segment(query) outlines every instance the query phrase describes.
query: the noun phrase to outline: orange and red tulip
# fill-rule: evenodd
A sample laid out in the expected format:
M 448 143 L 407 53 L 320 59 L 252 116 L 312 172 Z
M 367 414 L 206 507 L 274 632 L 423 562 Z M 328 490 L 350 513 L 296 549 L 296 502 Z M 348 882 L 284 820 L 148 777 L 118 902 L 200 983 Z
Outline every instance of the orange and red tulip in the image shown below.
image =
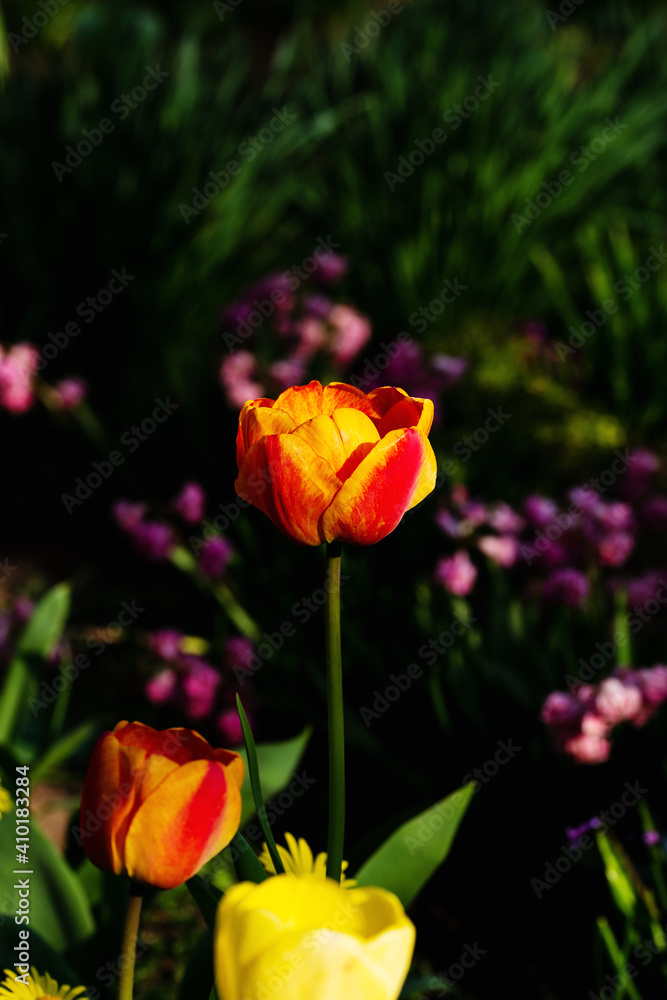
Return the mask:
M 235 484 L 237 494 L 264 512 L 285 535 L 302 544 L 313 545 L 337 540 L 360 544 L 373 544 L 394 530 L 405 513 L 428 495 L 435 487 L 436 461 L 428 436 L 433 418 L 433 403 L 430 399 L 413 398 L 397 387 L 378 387 L 367 394 L 351 385 L 336 382 L 324 387 L 314 380 L 307 385 L 289 388 L 275 400 L 264 398 L 247 401 L 240 412 L 237 442 L 238 477 Z
M 159 731 L 139 723 L 120 722 L 113 731 L 104 733 L 95 746 L 85 779 L 81 807 L 81 839 L 88 857 L 97 867 L 164 889 L 175 887 L 187 880 L 229 843 L 237 831 L 241 814 L 241 787 L 244 775 L 244 763 L 237 753 L 224 749 L 214 749 L 196 732 L 181 727 Z

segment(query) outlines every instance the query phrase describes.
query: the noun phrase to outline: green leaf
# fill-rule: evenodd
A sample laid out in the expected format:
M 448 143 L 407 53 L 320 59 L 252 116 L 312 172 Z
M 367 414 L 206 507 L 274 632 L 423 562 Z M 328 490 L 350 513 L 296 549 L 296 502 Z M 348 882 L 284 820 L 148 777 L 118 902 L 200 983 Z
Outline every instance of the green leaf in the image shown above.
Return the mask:
M 34 821 L 30 822 L 28 853 L 29 863 L 25 865 L 16 862 L 16 852 L 13 838 L 8 835 L 16 825 L 15 811 L 2 819 L 0 830 L 0 869 L 16 882 L 20 879 L 28 881 L 30 912 L 30 931 L 36 930 L 49 946 L 61 954 L 89 937 L 95 932 L 95 924 L 88 899 L 77 875 L 42 832 Z M 0 904 L 3 913 L 11 915 L 12 922 L 18 899 L 18 890 L 3 894 Z M 17 869 L 25 869 L 21 874 L 11 875 Z
M 632 917 L 634 913 L 637 899 L 633 884 L 610 840 L 604 831 L 597 831 L 596 836 L 596 841 L 605 866 L 605 874 L 617 907 L 628 917 Z
M 54 765 L 60 764 L 79 751 L 86 743 L 91 742 L 99 733 L 99 725 L 94 719 L 83 723 L 66 733 L 59 739 L 50 745 L 46 751 L 31 768 L 31 779 L 43 778 Z
M 266 801 L 277 794 L 287 786 L 293 778 L 306 747 L 312 730 L 308 727 L 298 736 L 288 741 L 262 744 L 256 746 L 258 764 L 262 778 L 262 788 Z M 245 781 L 242 790 L 242 809 L 241 828 L 247 823 L 256 812 L 251 789 Z M 248 767 L 246 751 L 242 748 L 238 750 Z M 307 789 L 307 779 L 304 774 L 305 781 L 301 783 L 300 791 Z
M 50 654 L 63 631 L 70 605 L 70 590 L 68 584 L 60 584 L 52 588 L 39 603 L 19 639 L 0 698 L 0 743 L 9 744 L 16 738 L 28 709 L 28 699 L 36 690 L 44 659 Z
M 214 974 L 213 945 L 213 936 L 212 929 L 207 928 L 199 937 L 190 952 L 187 964 L 178 992 L 178 1000 L 208 1000 L 214 987 L 211 986 Z
M 238 832 L 233 839 L 230 846 L 233 853 L 235 870 L 239 881 L 250 881 L 258 883 L 266 879 L 267 875 L 262 865 L 247 841 Z
M 408 907 L 431 876 L 447 857 L 455 834 L 476 787 L 476 782 L 471 782 L 404 824 L 395 831 L 362 866 L 355 876 L 359 885 L 373 885 L 383 887 L 398 896 L 404 907 Z
M 186 885 L 189 891 L 197 905 L 207 925 L 211 929 L 214 927 L 217 908 L 219 901 L 222 896 L 222 892 L 216 887 L 204 879 L 200 875 L 196 875 L 186 881 Z
M 275 868 L 276 873 L 284 873 L 284 868 L 276 847 L 271 828 L 268 822 L 266 810 L 262 793 L 256 747 L 248 721 L 238 693 L 236 699 L 238 712 L 245 743 L 247 764 L 249 773 L 253 799 L 260 824 L 263 833 Z

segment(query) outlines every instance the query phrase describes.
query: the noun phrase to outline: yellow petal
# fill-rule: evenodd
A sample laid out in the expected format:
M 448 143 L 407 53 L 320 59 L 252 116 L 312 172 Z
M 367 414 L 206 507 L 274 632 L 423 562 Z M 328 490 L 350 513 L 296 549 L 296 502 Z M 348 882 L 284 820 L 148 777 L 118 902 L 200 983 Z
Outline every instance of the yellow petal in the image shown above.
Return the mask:
M 349 408 L 337 409 L 331 416 L 321 415 L 310 420 L 293 431 L 292 435 L 308 443 L 315 453 L 325 460 L 336 473 L 340 481 L 345 481 L 381 437 L 371 419 L 360 411 Z

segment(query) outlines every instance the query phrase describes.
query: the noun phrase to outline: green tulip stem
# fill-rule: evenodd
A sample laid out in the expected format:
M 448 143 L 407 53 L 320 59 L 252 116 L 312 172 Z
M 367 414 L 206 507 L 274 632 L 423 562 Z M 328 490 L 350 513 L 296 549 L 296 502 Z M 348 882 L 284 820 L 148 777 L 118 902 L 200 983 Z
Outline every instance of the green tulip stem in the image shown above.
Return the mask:
M 118 1000 L 132 1000 L 136 947 L 140 915 L 145 887 L 132 881 L 130 885 L 121 950 L 121 967 Z
M 329 819 L 326 875 L 340 883 L 342 872 L 345 812 L 344 729 L 344 714 L 340 622 L 340 592 L 341 542 L 336 541 L 327 544 L 326 613 L 326 662 L 328 717 L 329 773 Z

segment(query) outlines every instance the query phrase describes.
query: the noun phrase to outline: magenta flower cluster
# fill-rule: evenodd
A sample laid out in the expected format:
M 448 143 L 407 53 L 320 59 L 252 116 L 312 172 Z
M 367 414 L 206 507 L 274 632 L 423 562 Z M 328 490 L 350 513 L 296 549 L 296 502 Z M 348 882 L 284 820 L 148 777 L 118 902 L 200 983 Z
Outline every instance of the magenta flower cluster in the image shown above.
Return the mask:
M 348 267 L 346 258 L 332 252 L 316 260 L 316 269 L 303 281 L 290 272 L 270 274 L 246 289 L 240 298 L 222 310 L 223 338 L 231 353 L 221 363 L 220 380 L 230 406 L 239 410 L 248 399 L 276 394 L 293 385 L 307 381 L 306 373 L 309 364 L 320 353 L 337 372 L 347 368 L 367 343 L 371 335 L 371 322 L 350 305 L 333 302 L 324 290 L 341 279 Z M 250 349 L 260 337 L 274 360 L 264 367 Z
M 543 707 L 541 717 L 551 734 L 556 749 L 570 756 L 579 763 L 601 763 L 608 759 L 611 749 L 611 734 L 614 727 L 624 722 L 631 722 L 636 728 L 645 725 L 667 698 L 667 666 L 657 665 L 650 668 L 637 669 L 619 668 L 597 685 L 583 684 L 572 693 L 557 691 L 550 693 Z
M 0 406 L 13 414 L 22 414 L 31 409 L 35 401 L 37 390 L 37 374 L 40 364 L 40 354 L 38 349 L 30 343 L 22 342 L 5 349 L 0 344 Z M 49 405 L 58 410 L 65 411 L 75 409 L 84 399 L 87 393 L 87 386 L 84 380 L 78 377 L 72 376 L 51 387 L 44 386 L 45 397 Z
M 113 505 L 112 514 L 119 527 L 129 538 L 140 555 L 152 561 L 164 561 L 169 559 L 178 543 L 178 535 L 173 526 L 163 520 L 146 518 L 148 508 L 145 503 L 120 500 Z M 198 543 L 196 553 L 198 567 L 201 573 L 210 579 L 218 579 L 224 576 L 234 551 L 230 542 L 223 535 L 215 535 Z M 201 523 L 205 514 L 206 496 L 204 490 L 196 481 L 186 482 L 178 495 L 171 501 L 170 510 L 189 526 Z
M 162 666 L 146 683 L 145 694 L 155 707 L 171 705 L 183 710 L 190 721 L 198 725 L 214 727 L 223 737 L 227 744 L 235 745 L 243 741 L 234 699 L 235 691 L 231 679 L 234 669 L 244 669 L 253 657 L 255 645 L 243 636 L 228 639 L 223 656 L 223 671 L 219 670 L 199 656 L 191 655 L 184 651 L 187 641 L 183 634 L 173 630 L 153 632 L 149 638 L 149 649 Z M 243 704 L 251 718 L 252 713 L 247 704 Z
M 540 593 L 545 602 L 582 608 L 590 595 L 591 575 L 600 573 L 611 588 L 626 587 L 631 608 L 652 598 L 665 571 L 663 565 L 641 566 L 643 542 L 651 560 L 656 559 L 657 543 L 667 527 L 667 497 L 656 491 L 656 480 L 660 465 L 656 455 L 639 449 L 625 454 L 618 462 L 619 472 L 611 476 L 616 493 L 607 496 L 607 488 L 599 480 L 569 490 L 566 505 L 536 493 L 525 498 L 518 511 L 503 502 L 491 504 L 469 497 L 463 485 L 453 487 L 449 504 L 435 515 L 440 529 L 459 546 L 455 553 L 438 561 L 434 579 L 453 594 L 466 595 L 473 589 L 478 572 L 470 553 L 476 550 L 501 569 L 523 568 L 527 593 Z M 626 566 L 632 559 L 635 565 L 630 572 Z

